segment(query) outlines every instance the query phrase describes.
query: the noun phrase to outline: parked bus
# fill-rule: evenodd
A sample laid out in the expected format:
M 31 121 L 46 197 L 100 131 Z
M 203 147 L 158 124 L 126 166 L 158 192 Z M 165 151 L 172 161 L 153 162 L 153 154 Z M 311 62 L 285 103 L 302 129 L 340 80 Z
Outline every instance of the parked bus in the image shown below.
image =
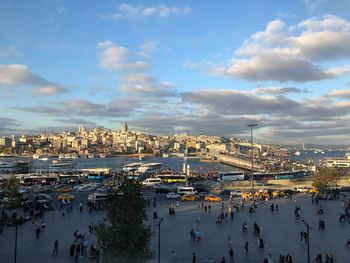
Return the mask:
M 223 181 L 240 181 L 245 179 L 244 176 L 244 172 L 240 172 L 240 171 L 238 172 L 223 172 L 219 173 L 219 177 L 218 180 Z
M 165 183 L 185 183 L 186 181 L 186 177 L 185 175 L 175 174 L 160 174 L 156 176 L 161 179 Z

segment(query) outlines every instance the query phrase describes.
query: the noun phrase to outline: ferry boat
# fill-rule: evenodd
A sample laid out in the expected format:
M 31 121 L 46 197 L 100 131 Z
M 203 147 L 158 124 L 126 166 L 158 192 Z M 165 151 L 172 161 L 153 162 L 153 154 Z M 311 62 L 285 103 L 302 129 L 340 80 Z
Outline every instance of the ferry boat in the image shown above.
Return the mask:
M 124 167 L 122 169 L 123 172 L 132 173 L 132 172 L 136 172 L 140 166 L 144 164 L 145 163 L 140 163 L 140 162 L 138 163 L 131 163 L 124 165 Z
M 156 173 L 160 171 L 162 166 L 162 163 L 148 163 L 141 165 L 137 170 L 138 173 L 143 174 L 149 174 Z
M 75 161 L 72 159 L 56 159 L 58 160 L 53 160 L 52 164 L 51 164 L 50 168 L 74 168 L 75 166 Z

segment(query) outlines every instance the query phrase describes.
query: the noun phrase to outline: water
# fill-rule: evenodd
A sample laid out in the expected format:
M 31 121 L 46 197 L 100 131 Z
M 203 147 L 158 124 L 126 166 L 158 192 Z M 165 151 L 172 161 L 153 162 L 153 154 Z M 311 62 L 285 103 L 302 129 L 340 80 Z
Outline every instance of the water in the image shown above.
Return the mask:
M 74 159 L 76 164 L 75 169 L 92 168 L 111 168 L 112 172 L 120 171 L 125 164 L 136 162 L 149 163 L 157 162 L 155 163 L 162 163 L 162 168 L 170 168 L 178 172 L 182 172 L 184 162 L 190 166 L 190 170 L 195 172 L 202 173 L 207 173 L 211 171 L 220 171 L 224 172 L 233 171 L 239 171 L 240 169 L 230 166 L 223 164 L 212 162 L 202 162 L 198 159 L 189 159 L 186 161 L 179 157 L 171 157 L 167 158 L 161 157 L 146 157 L 141 160 L 136 157 L 112 157 L 108 158 L 80 158 Z M 30 158 L 2 158 L 0 161 L 6 162 L 23 161 L 31 161 L 32 171 L 49 170 L 51 164 L 54 159 L 49 159 L 48 161 L 34 160 Z
M 306 162 L 309 160 L 313 160 L 316 165 L 318 163 L 320 159 L 327 158 L 333 158 L 337 157 L 344 158 L 347 151 L 329 151 L 325 150 L 323 155 L 322 152 L 314 152 L 314 150 L 301 150 L 300 153 L 301 153 L 299 157 L 294 154 L 295 152 L 296 151 L 292 151 L 290 156 L 291 160 L 297 161 Z
M 79 158 L 75 159 L 76 165 L 75 169 L 92 168 L 111 168 L 112 172 L 120 171 L 125 164 L 136 162 L 150 163 L 152 162 L 163 163 L 162 168 L 170 168 L 178 172 L 182 172 L 183 163 L 190 165 L 191 171 L 202 173 L 207 173 L 211 171 L 227 172 L 234 171 L 239 171 L 240 169 L 223 164 L 212 162 L 202 162 L 198 159 L 189 159 L 186 161 L 179 157 L 171 157 L 167 158 L 161 157 L 145 157 L 140 161 L 138 157 L 111 157 L 109 158 Z M 311 159 L 316 165 L 320 159 L 328 157 L 344 157 L 347 151 L 324 151 L 324 155 L 320 152 L 315 153 L 313 150 L 302 150 L 300 156 L 294 155 L 295 151 L 291 152 L 290 158 L 295 161 L 306 162 Z M 48 170 L 54 159 L 52 158 L 47 161 L 35 160 L 31 158 L 0 158 L 0 162 L 13 162 L 21 160 L 22 161 L 31 161 L 32 171 L 41 170 Z

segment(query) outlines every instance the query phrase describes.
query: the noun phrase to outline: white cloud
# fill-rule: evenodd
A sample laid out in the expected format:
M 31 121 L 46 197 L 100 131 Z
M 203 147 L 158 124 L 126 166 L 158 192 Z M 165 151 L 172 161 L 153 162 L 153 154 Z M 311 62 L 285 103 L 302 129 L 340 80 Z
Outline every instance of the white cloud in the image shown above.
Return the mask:
M 159 82 L 149 75 L 140 73 L 131 75 L 125 77 L 119 89 L 124 92 L 134 93 L 138 94 L 142 96 L 152 96 L 161 98 L 164 97 L 171 97 L 176 95 L 176 90 L 174 84 L 167 82 Z
M 13 92 L 17 92 L 30 91 L 33 95 L 38 96 L 42 96 L 53 95 L 68 92 L 67 88 L 59 84 L 51 82 L 31 72 L 26 65 L 16 64 L 11 64 L 9 65 L 0 65 L 0 85 L 4 87 L 11 86 Z
M 21 56 L 21 53 L 14 47 L 10 47 L 6 48 L 0 49 L 0 58 L 11 57 L 17 57 Z
M 330 92 L 325 95 L 327 97 L 332 97 L 344 99 L 350 99 L 350 89 L 337 89 L 339 90 L 334 90 Z
M 320 64 L 326 62 L 333 62 L 339 60 L 350 60 L 350 22 L 332 15 L 326 15 L 321 17 L 314 17 L 303 21 L 296 25 L 288 26 L 281 20 L 274 20 L 268 23 L 264 31 L 257 32 L 243 42 L 241 47 L 233 53 L 237 56 L 229 60 L 225 66 L 210 66 L 211 63 L 206 63 L 206 67 L 210 73 L 218 74 L 245 79 L 251 81 L 276 81 L 283 82 L 290 81 L 301 82 L 316 81 L 333 78 L 350 73 L 349 65 L 345 65 L 340 67 Z M 192 66 L 199 63 L 191 63 Z
M 254 89 L 254 92 L 258 94 L 270 94 L 274 95 L 290 93 L 299 93 L 306 92 L 306 90 L 302 90 L 298 88 L 292 87 L 262 87 L 260 88 Z
M 150 67 L 149 62 L 142 60 L 138 60 L 136 52 L 135 54 L 128 49 L 122 46 L 119 46 L 108 40 L 103 42 L 98 43 L 98 47 L 102 49 L 102 53 L 100 56 L 100 66 L 106 69 L 118 71 L 133 71 L 144 70 Z
M 186 6 L 182 8 L 175 6 L 160 5 L 148 6 L 141 5 L 137 6 L 133 6 L 133 5 L 126 3 L 124 3 L 119 6 L 119 11 L 120 12 L 107 16 L 113 19 L 131 18 L 154 17 L 168 17 L 178 15 L 186 15 L 190 13 L 190 7 Z
M 65 87 L 61 85 L 55 84 L 48 84 L 46 85 L 40 86 L 34 89 L 33 91 L 33 95 L 38 96 L 46 96 L 58 94 L 63 93 L 67 93 L 68 91 L 69 90 Z
M 144 42 L 141 46 L 140 44 L 140 52 L 139 52 L 141 56 L 148 57 L 158 48 L 159 44 L 159 42 L 154 40 L 152 40 Z
M 275 80 L 281 82 L 286 82 L 292 80 L 299 82 L 316 81 L 334 77 L 340 74 L 340 71 L 336 73 L 335 71 L 330 72 L 326 72 L 317 66 L 304 59 L 296 58 L 291 58 L 274 53 L 259 55 L 246 60 L 242 60 L 234 61 L 230 66 L 226 67 L 215 68 L 213 71 L 214 74 L 218 74 L 237 77 L 251 81 L 266 81 Z

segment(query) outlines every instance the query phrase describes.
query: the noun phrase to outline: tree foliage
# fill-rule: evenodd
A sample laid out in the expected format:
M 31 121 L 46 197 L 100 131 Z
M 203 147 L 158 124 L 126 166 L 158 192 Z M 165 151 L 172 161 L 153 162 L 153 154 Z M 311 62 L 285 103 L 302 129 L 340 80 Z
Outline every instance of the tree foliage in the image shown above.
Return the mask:
M 14 175 L 11 175 L 7 180 L 5 183 L 4 188 L 5 195 L 10 199 L 14 199 L 18 197 L 20 186 L 20 185 L 17 179 Z
M 322 167 L 318 172 L 314 174 L 313 179 L 313 186 L 318 190 L 320 194 L 324 194 L 330 187 L 338 185 L 337 184 L 337 182 L 340 176 L 338 172 L 333 168 Z
M 108 196 L 106 204 L 107 221 L 98 225 L 96 231 L 99 243 L 103 251 L 103 257 L 106 262 L 121 262 L 136 263 L 145 261 L 147 259 L 151 258 L 150 240 L 151 236 L 151 229 L 144 226 L 144 222 L 146 219 L 145 205 L 141 195 L 141 187 L 140 183 L 134 180 L 129 180 L 124 177 L 119 183 L 118 190 L 113 190 Z

